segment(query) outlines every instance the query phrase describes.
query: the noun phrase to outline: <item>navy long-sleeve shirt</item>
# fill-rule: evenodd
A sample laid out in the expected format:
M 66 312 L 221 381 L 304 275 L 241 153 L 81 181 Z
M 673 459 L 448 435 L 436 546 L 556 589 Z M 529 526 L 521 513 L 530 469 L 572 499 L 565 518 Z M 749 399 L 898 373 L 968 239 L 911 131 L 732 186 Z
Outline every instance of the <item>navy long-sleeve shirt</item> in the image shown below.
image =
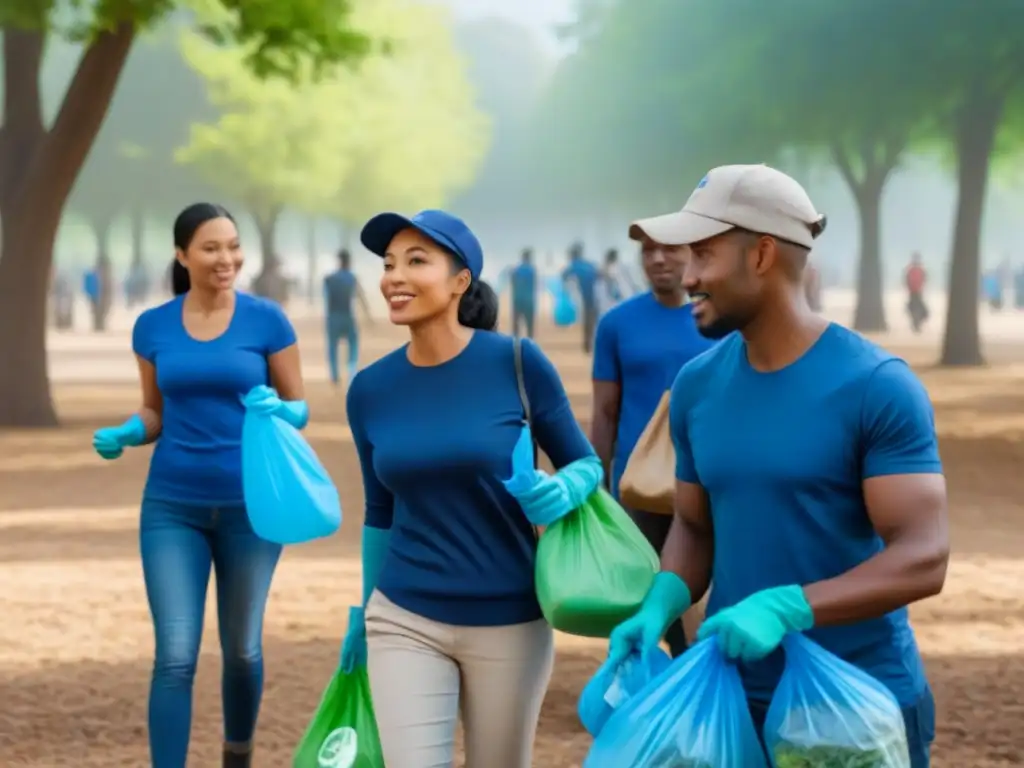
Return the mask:
M 511 455 L 523 425 L 523 412 L 516 379 L 512 338 L 501 334 L 477 330 L 464 350 L 453 359 L 437 366 L 417 367 L 410 363 L 404 346 L 360 372 L 351 383 L 347 400 L 349 421 L 361 463 L 366 500 L 366 525 L 391 530 L 390 546 L 376 587 L 396 605 L 432 620 L 459 626 L 503 626 L 541 618 L 534 587 L 535 531 L 501 482 L 512 474 Z M 577 423 L 556 370 L 537 345 L 525 338 L 522 342 L 524 380 L 530 403 L 534 437 L 557 468 L 594 453 Z

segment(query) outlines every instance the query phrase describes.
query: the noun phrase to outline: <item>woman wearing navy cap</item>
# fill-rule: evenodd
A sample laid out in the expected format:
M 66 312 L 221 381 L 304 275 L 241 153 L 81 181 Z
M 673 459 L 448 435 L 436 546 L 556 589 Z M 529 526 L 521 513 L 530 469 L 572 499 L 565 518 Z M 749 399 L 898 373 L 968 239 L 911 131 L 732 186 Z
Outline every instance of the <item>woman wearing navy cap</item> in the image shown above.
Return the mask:
M 357 374 L 347 397 L 348 418 L 362 466 L 366 504 L 363 538 L 363 605 L 352 608 L 341 655 L 343 669 L 350 670 L 367 659 L 385 761 L 389 768 L 448 768 L 453 764 L 456 720 L 462 710 L 467 764 L 476 768 L 529 768 L 539 713 L 554 662 L 553 634 L 537 603 L 534 581 L 535 525 L 547 525 L 579 504 L 602 480 L 601 465 L 576 422 L 557 372 L 541 350 L 527 338 L 522 341 L 522 369 L 534 438 L 559 470 L 552 477 L 539 471 L 533 489 L 514 499 L 502 483 L 512 475 L 511 454 L 523 432 L 524 410 L 518 387 L 512 338 L 496 332 L 497 296 L 480 278 L 484 258 L 478 240 L 461 220 L 443 211 L 424 211 L 411 218 L 381 213 L 362 229 L 362 244 L 384 259 L 381 287 L 393 323 L 410 327 L 410 342 Z

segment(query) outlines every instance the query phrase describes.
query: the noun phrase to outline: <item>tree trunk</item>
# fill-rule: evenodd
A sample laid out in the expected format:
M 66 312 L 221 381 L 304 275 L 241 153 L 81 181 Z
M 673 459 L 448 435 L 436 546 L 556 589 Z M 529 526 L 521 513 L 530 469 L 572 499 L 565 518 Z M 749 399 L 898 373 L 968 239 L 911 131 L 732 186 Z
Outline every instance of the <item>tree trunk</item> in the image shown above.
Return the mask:
M 851 191 L 858 208 L 860 239 L 856 304 L 853 321 L 854 329 L 861 332 L 883 333 L 888 330 L 885 313 L 884 288 L 884 274 L 881 250 L 881 198 L 887 180 L 895 168 L 905 143 L 905 138 L 898 136 L 865 136 L 857 150 L 853 151 L 838 143 L 832 147 L 832 156 L 836 166 Z
M 281 209 L 273 209 L 266 213 L 254 213 L 254 219 L 256 224 L 262 257 L 261 274 L 268 274 L 278 272 L 281 266 L 275 248 L 275 236 L 277 224 Z
M 859 216 L 860 251 L 858 269 L 856 304 L 853 321 L 854 329 L 861 332 L 883 333 L 888 330 L 885 311 L 883 267 L 881 253 L 881 189 L 867 189 L 862 186 L 860 193 L 856 196 Z
M 105 332 L 107 328 L 107 321 L 113 301 L 112 291 L 113 287 L 111 277 L 110 238 L 113 222 L 113 217 L 95 217 L 92 223 L 96 239 L 97 249 L 95 268 L 98 279 L 98 292 L 92 307 L 93 332 Z
M 50 131 L 44 129 L 39 79 L 45 40 L 42 32 L 3 29 L 4 81 L 4 124 L 0 136 L 0 339 L 0 427 L 53 426 L 58 422 L 49 389 L 46 349 L 46 314 L 54 245 L 65 202 L 106 114 L 135 33 L 134 24 L 123 23 L 98 35 L 81 58 Z
M 983 364 L 979 323 L 980 245 L 984 209 L 991 156 L 1005 103 L 1005 95 L 983 87 L 974 87 L 960 111 L 956 136 L 958 193 L 948 290 L 948 308 L 940 364 L 947 366 L 977 366 Z

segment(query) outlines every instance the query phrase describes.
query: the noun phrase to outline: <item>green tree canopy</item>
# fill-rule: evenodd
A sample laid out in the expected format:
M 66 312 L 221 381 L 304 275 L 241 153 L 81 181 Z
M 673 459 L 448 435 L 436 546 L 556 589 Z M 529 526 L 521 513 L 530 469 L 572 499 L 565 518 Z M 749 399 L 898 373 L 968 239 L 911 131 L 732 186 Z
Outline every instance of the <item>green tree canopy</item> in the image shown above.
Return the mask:
M 50 394 L 45 347 L 47 298 L 55 237 L 69 195 L 108 110 L 126 60 L 139 33 L 193 4 L 171 0 L 134 0 L 130 2 L 58 3 L 53 0 L 14 0 L 0 4 L 5 79 L 3 121 L 0 136 L 0 346 L 0 426 L 56 424 L 56 414 Z M 203 33 L 221 45 L 242 44 L 248 66 L 259 75 L 297 76 L 310 67 L 326 70 L 365 51 L 368 41 L 350 26 L 348 0 L 203 0 L 205 15 L 212 9 L 223 11 L 201 26 Z M 48 39 L 70 39 L 83 45 L 82 55 L 52 121 L 45 116 L 39 78 Z

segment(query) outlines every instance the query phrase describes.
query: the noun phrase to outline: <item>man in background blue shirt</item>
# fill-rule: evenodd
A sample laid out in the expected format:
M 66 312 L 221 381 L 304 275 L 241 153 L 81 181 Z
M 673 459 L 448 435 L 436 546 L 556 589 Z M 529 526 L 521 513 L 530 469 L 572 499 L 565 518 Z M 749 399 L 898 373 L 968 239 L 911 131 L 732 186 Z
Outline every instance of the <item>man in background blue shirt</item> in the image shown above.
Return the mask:
M 662 569 L 638 613 L 611 633 L 611 657 L 656 644 L 661 629 L 711 588 L 706 619 L 697 638 L 715 636 L 725 655 L 737 662 L 758 733 L 786 661 L 780 644 L 789 632 L 800 632 L 885 685 L 902 708 L 912 768 L 927 768 L 935 728 L 934 702 L 908 616 L 907 605 L 942 591 L 949 557 L 946 489 L 928 393 L 906 363 L 850 330 L 829 322 L 808 307 L 802 283 L 811 248 L 826 224 L 801 186 L 789 176 L 761 164 L 713 168 L 679 212 L 637 222 L 630 234 L 642 232 L 660 242 L 691 245 L 684 280 L 699 330 L 722 343 L 684 366 L 671 390 L 670 425 L 677 458 L 676 514 L 662 558 Z
M 337 387 L 340 382 L 338 348 L 342 339 L 346 342 L 348 350 L 347 373 L 350 381 L 357 371 L 359 351 L 359 329 L 353 306 L 353 299 L 358 298 L 368 321 L 373 322 L 366 297 L 355 275 L 351 270 L 351 255 L 347 249 L 343 248 L 339 252 L 339 269 L 326 276 L 324 280 L 328 365 L 332 383 Z
M 593 364 L 593 408 L 591 442 L 602 461 L 612 494 L 618 499 L 619 482 L 630 455 L 664 395 L 685 363 L 714 344 L 698 332 L 682 283 L 686 247 L 663 246 L 646 237 L 642 240 L 642 265 L 651 289 L 617 304 L 600 319 L 597 328 Z M 629 510 L 631 516 L 655 549 L 661 551 L 672 520 L 672 516 L 639 510 Z M 681 621 L 676 620 L 664 636 L 674 657 L 685 651 L 687 644 Z
M 510 284 L 512 307 L 512 335 L 521 336 L 521 328 L 525 326 L 525 335 L 530 338 L 534 336 L 537 290 L 537 273 L 533 261 L 533 253 L 531 248 L 525 248 L 521 255 L 521 263 L 512 269 L 510 273 Z
M 571 247 L 569 256 L 570 262 L 562 274 L 563 283 L 567 284 L 574 281 L 577 287 L 581 304 L 580 308 L 583 337 L 583 352 L 591 353 L 597 317 L 597 284 L 600 277 L 600 272 L 594 264 L 583 257 L 583 247 L 581 243 L 576 243 Z

